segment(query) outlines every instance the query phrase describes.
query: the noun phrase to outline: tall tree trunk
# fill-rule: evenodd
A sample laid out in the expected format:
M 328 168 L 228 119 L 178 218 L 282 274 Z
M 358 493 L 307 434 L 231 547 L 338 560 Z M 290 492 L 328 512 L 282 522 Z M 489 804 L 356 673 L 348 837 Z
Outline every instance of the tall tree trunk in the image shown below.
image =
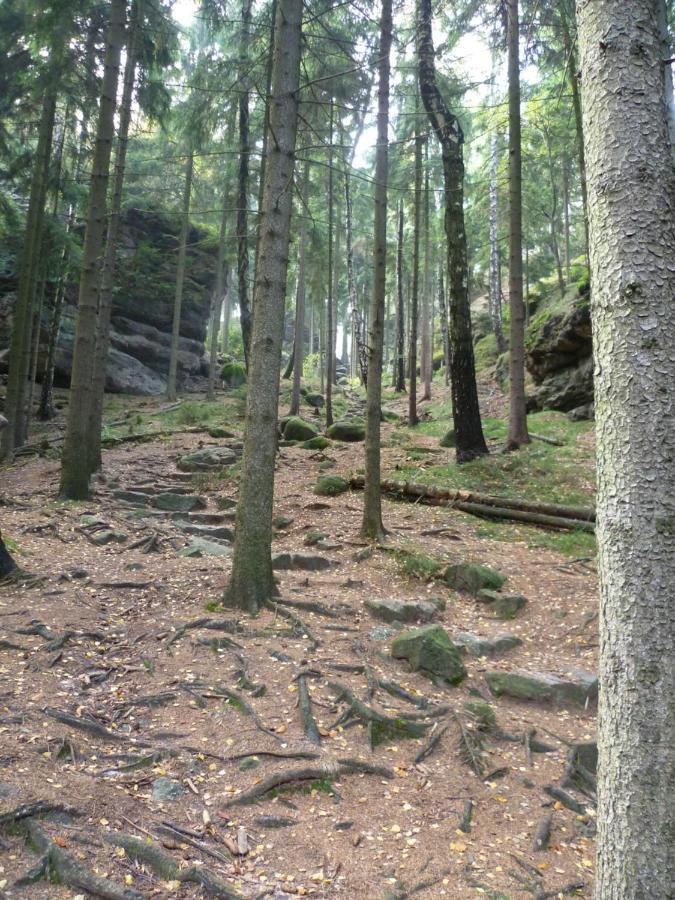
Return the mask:
M 103 78 L 90 186 L 88 213 L 83 251 L 72 365 L 70 399 L 61 468 L 60 495 L 68 499 L 86 499 L 89 492 L 89 448 L 88 443 L 93 394 L 99 277 L 103 254 L 107 212 L 106 198 L 108 185 L 121 52 L 123 43 L 126 6 L 125 0 L 111 0 L 109 25 L 107 30 Z
M 431 324 L 430 320 L 431 290 L 430 233 L 430 199 L 428 153 L 428 137 L 424 139 L 425 152 L 424 218 L 423 226 L 424 232 L 424 268 L 421 319 L 421 360 L 420 371 L 424 387 L 421 399 L 427 401 L 431 400 L 432 363 L 431 354 Z
M 436 83 L 431 14 L 431 0 L 417 0 L 418 29 L 416 34 L 420 88 L 424 105 L 442 149 L 445 202 L 445 223 L 448 263 L 453 421 L 456 439 L 456 458 L 459 463 L 488 454 L 488 449 L 483 435 L 476 382 L 468 288 L 467 244 L 464 220 L 463 198 L 464 190 L 463 134 L 459 121 L 447 107 Z
M 242 28 L 240 45 L 239 84 L 239 147 L 240 151 L 238 179 L 237 224 L 237 271 L 241 329 L 245 360 L 248 369 L 250 361 L 250 351 L 252 320 L 248 289 L 249 250 L 248 243 L 248 204 L 250 148 L 249 119 L 248 64 L 248 51 L 250 36 L 252 0 L 242 0 Z
M 354 261 L 352 227 L 352 216 L 353 212 L 350 185 L 350 179 L 347 167 L 345 167 L 344 184 L 346 227 L 348 292 L 351 309 L 352 337 L 355 348 L 354 356 L 358 362 L 359 377 L 363 385 L 367 385 L 367 347 L 364 338 L 364 333 L 362 319 L 358 305 L 358 300 L 354 270 Z
M 554 157 L 550 132 L 545 125 L 543 132 L 547 150 L 547 157 L 552 200 L 551 210 L 547 214 L 549 221 L 549 238 L 551 250 L 554 260 L 561 299 L 565 297 L 565 282 L 558 236 L 560 231 L 558 193 Z
M 413 427 L 418 424 L 417 408 L 417 356 L 419 304 L 420 245 L 421 200 L 422 184 L 422 140 L 419 127 L 419 118 L 416 115 L 414 155 L 414 203 L 412 285 L 410 305 L 409 377 L 408 426 Z M 416 110 L 419 103 L 416 97 Z
M 209 367 L 209 374 L 207 390 L 207 400 L 215 401 L 215 388 L 217 364 L 218 336 L 222 307 L 229 292 L 229 268 L 226 261 L 227 239 L 227 199 L 228 193 L 226 187 L 223 191 L 223 208 L 220 225 L 215 284 L 212 303 L 210 352 Z
M 450 383 L 451 364 L 450 351 L 449 324 L 446 305 L 443 266 L 439 264 L 438 279 L 438 297 L 440 326 L 442 338 L 444 359 L 444 377 L 446 386 Z
M 269 45 L 267 58 L 263 118 L 262 141 L 259 172 L 257 212 L 256 242 L 254 264 L 254 283 L 257 277 L 257 267 L 259 255 L 260 229 L 260 212 L 262 207 L 265 169 L 266 165 L 269 131 L 268 125 L 269 121 L 269 100 L 271 93 L 273 57 L 274 34 L 277 4 L 277 0 L 272 0 L 270 7 Z
M 194 167 L 194 154 L 191 146 L 187 156 L 181 219 L 181 229 L 179 243 L 172 327 L 172 336 L 170 352 L 167 399 L 175 402 L 177 395 L 177 380 L 181 317 L 186 263 L 187 247 L 190 224 L 189 218 Z
M 309 183 L 309 175 L 310 171 L 309 162 L 305 161 L 303 170 L 302 191 L 302 203 L 303 213 L 301 224 L 296 298 L 293 380 L 289 415 L 298 415 L 300 410 L 300 396 L 301 380 L 303 371 L 306 287 L 306 261 L 308 237 L 307 223 L 308 219 Z
M 575 50 L 575 36 L 572 31 L 575 27 L 574 13 L 570 14 L 568 8 L 568 0 L 558 0 L 558 7 L 561 21 L 564 49 L 568 61 L 567 68 L 575 121 L 575 128 L 581 192 L 582 198 L 584 234 L 584 243 L 587 260 L 589 258 L 588 205 L 588 197 L 584 141 L 581 97 L 579 85 L 579 68 L 577 54 Z
M 380 541 L 385 531 L 382 523 L 380 473 L 381 469 L 380 444 L 382 366 L 385 298 L 386 288 L 386 226 L 388 171 L 388 134 L 389 112 L 390 56 L 392 37 L 392 0 L 382 0 L 379 43 L 377 137 L 375 169 L 374 222 L 374 265 L 373 288 L 369 319 L 369 349 L 367 377 L 364 508 L 361 532 L 363 537 Z
M 326 312 L 326 384 L 325 393 L 326 427 L 330 427 L 333 423 L 332 398 L 332 391 L 334 379 L 334 362 L 335 346 L 334 323 L 335 319 L 334 300 L 333 265 L 333 208 L 334 204 L 333 191 L 333 142 L 334 120 L 334 103 L 331 97 L 329 123 L 328 168 L 328 236 L 327 259 L 327 289 Z
M 565 152 L 562 159 L 563 208 L 564 248 L 565 272 L 565 280 L 568 285 L 571 281 L 571 254 L 570 221 L 569 186 L 569 160 Z
M 132 102 L 136 77 L 140 0 L 134 0 L 131 6 L 125 65 L 114 168 L 114 177 L 98 305 L 98 313 L 93 380 L 93 391 L 88 440 L 90 459 L 89 469 L 92 473 L 102 466 L 101 447 L 101 435 L 110 332 L 117 250 L 129 131 L 132 112 Z
M 662 45 L 658 27 L 657 0 L 587 0 L 578 4 L 578 18 L 589 206 L 591 283 L 598 478 L 597 521 L 600 585 L 600 663 L 598 817 L 598 863 L 595 895 L 598 900 L 669 900 L 675 883 L 675 768 L 672 761 L 675 742 L 675 602 L 675 411 L 672 400 L 675 381 L 675 180 L 663 101 Z
M 32 317 L 43 229 L 44 214 L 56 105 L 58 81 L 54 65 L 45 74 L 45 84 L 35 157 L 32 174 L 26 224 L 20 262 L 17 298 L 14 308 L 9 357 L 9 367 L 5 408 L 8 424 L 2 433 L 3 455 L 11 459 L 15 449 L 25 441 L 27 425 L 26 397 L 30 367 Z
M 497 185 L 498 169 L 498 136 L 496 130 L 491 134 L 490 195 L 489 244 L 490 248 L 489 265 L 489 298 L 490 312 L 499 355 L 506 351 L 506 343 L 503 331 L 501 293 L 500 255 L 498 237 L 498 189 Z
M 246 426 L 231 578 L 224 599 L 225 605 L 243 609 L 252 614 L 271 600 L 274 590 L 271 556 L 274 474 L 276 450 L 279 379 L 283 335 L 292 196 L 289 186 L 292 182 L 295 158 L 302 21 L 302 0 L 279 0 L 275 30 L 272 98 L 269 115 L 270 146 L 265 174 L 258 273 L 254 291 L 254 311 L 247 399 Z
M 509 299 L 510 321 L 509 348 L 510 400 L 507 449 L 514 450 L 530 442 L 527 424 L 525 393 L 524 336 L 524 318 L 522 258 L 522 176 L 519 39 L 519 17 L 518 0 L 507 0 L 508 99 L 509 109 Z
M 405 393 L 405 312 L 403 282 L 403 246 L 404 224 L 404 206 L 402 198 L 399 202 L 398 217 L 397 265 L 396 273 L 397 279 L 397 330 L 395 372 L 395 391 Z

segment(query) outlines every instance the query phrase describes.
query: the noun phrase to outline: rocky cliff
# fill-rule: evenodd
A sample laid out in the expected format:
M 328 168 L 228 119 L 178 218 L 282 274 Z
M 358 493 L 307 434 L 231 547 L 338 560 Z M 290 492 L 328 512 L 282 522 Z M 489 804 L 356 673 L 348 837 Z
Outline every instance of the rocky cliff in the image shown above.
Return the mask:
M 111 340 L 105 389 L 112 392 L 138 394 L 159 394 L 166 390 L 175 288 L 175 277 L 180 226 L 176 217 L 162 211 L 128 208 L 123 211 L 118 249 L 118 266 L 113 303 Z M 206 230 L 192 226 L 189 234 L 181 322 L 178 367 L 179 386 L 183 391 L 201 387 L 201 378 L 209 373 L 204 347 L 217 254 L 215 241 Z M 71 370 L 77 285 L 72 283 L 68 288 L 56 359 L 56 383 L 67 387 Z M 0 285 L 0 366 L 2 366 L 2 351 L 8 344 L 15 284 L 6 276 Z M 41 356 L 45 353 L 51 311 L 48 303 L 43 314 L 41 341 Z
M 564 313 L 545 316 L 529 330 L 526 342 L 526 367 L 536 385 L 536 389 L 529 402 L 530 409 L 553 409 L 568 412 L 572 418 L 590 418 L 593 413 L 593 370 L 591 320 L 588 296 L 580 296 L 570 310 Z

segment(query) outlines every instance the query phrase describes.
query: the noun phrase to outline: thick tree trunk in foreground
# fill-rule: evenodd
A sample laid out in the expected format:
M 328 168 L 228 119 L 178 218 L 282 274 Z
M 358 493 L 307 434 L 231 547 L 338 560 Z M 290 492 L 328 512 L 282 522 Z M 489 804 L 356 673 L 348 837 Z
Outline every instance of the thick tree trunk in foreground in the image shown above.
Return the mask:
M 298 415 L 300 410 L 300 391 L 303 368 L 304 350 L 305 310 L 306 286 L 306 261 L 308 237 L 307 220 L 309 193 L 309 161 L 304 164 L 302 187 L 303 195 L 298 268 L 295 317 L 295 335 L 293 353 L 293 378 L 290 411 L 289 415 Z
M 112 299 L 116 262 L 120 215 L 124 182 L 129 130 L 131 119 L 134 88 L 136 76 L 137 50 L 139 21 L 139 2 L 135 0 L 131 9 L 126 58 L 114 170 L 114 178 L 99 299 L 94 370 L 93 392 L 88 441 L 90 463 L 89 468 L 92 473 L 101 467 L 101 434 L 112 307 Z
M 92 406 L 98 302 L 98 290 L 106 226 L 108 185 L 121 50 L 123 44 L 126 6 L 125 0 L 112 0 L 110 8 L 110 20 L 106 35 L 106 46 L 102 87 L 90 187 L 88 214 L 83 251 L 71 378 L 71 389 L 66 432 L 62 457 L 60 495 L 68 499 L 86 499 L 89 491 L 89 454 L 88 439 Z
M 363 537 L 380 541 L 384 535 L 382 520 L 380 474 L 381 464 L 380 453 L 381 396 L 386 278 L 386 227 L 388 168 L 388 134 L 389 112 L 390 56 L 392 38 L 392 0 L 382 0 L 378 73 L 378 102 L 374 210 L 374 263 L 373 288 L 369 319 L 369 349 L 367 379 L 364 506 L 361 533 Z
M 239 138 L 240 150 L 238 180 L 237 221 L 237 270 L 241 328 L 246 366 L 250 364 L 250 350 L 252 319 L 248 288 L 249 251 L 248 240 L 248 202 L 250 146 L 249 124 L 248 61 L 248 51 L 250 36 L 252 0 L 243 0 L 242 9 L 242 27 L 240 47 L 239 83 Z
M 224 597 L 225 605 L 243 609 L 253 614 L 273 597 L 274 589 L 271 557 L 274 474 L 277 439 L 278 397 L 292 200 L 291 184 L 294 170 L 302 21 L 302 0 L 279 0 L 275 31 L 272 98 L 269 115 L 270 139 L 264 186 L 258 270 L 254 293 L 254 311 L 247 399 L 246 427 L 231 579 Z
M 5 411 L 9 424 L 3 431 L 3 455 L 11 459 L 14 449 L 25 441 L 28 413 L 26 406 L 26 397 L 30 364 L 32 315 L 42 236 L 49 164 L 54 126 L 58 82 L 52 73 L 52 79 L 46 78 L 30 192 L 25 231 L 21 255 L 17 296 L 13 314 L 12 333 L 10 341 L 9 366 Z
M 464 462 L 488 454 L 488 449 L 483 435 L 477 391 L 468 290 L 467 244 L 464 219 L 463 199 L 464 189 L 463 133 L 458 119 L 448 109 L 437 85 L 435 70 L 431 15 L 431 0 L 417 0 L 417 47 L 420 88 L 423 103 L 442 148 L 445 196 L 445 227 L 447 242 L 453 421 L 456 439 L 456 457 L 458 462 Z
M 177 396 L 177 378 L 180 329 L 189 229 L 190 225 L 189 221 L 194 165 L 194 155 L 191 147 L 187 155 L 181 222 L 181 231 L 179 241 L 172 329 L 172 337 L 170 351 L 167 397 L 168 401 L 175 401 Z
M 404 209 L 403 200 L 399 200 L 398 223 L 397 254 L 397 314 L 396 318 L 397 330 L 395 364 L 395 375 L 394 384 L 396 392 L 405 392 L 405 310 L 403 284 L 403 243 L 404 221 Z
M 510 321 L 509 346 L 510 402 L 507 449 L 514 450 L 530 442 L 527 425 L 525 390 L 524 342 L 525 314 L 523 298 L 522 245 L 522 179 L 519 48 L 519 21 L 518 0 L 507 0 L 508 91 L 509 113 L 509 299 Z
M 675 380 L 675 184 L 663 99 L 662 46 L 658 27 L 657 0 L 586 0 L 578 5 L 579 35 L 589 207 L 591 284 L 598 460 L 598 527 L 600 587 L 600 654 L 598 866 L 595 896 L 600 900 L 668 900 L 675 883 L 675 769 L 672 762 L 675 743 L 675 602 L 675 413 L 672 400 Z

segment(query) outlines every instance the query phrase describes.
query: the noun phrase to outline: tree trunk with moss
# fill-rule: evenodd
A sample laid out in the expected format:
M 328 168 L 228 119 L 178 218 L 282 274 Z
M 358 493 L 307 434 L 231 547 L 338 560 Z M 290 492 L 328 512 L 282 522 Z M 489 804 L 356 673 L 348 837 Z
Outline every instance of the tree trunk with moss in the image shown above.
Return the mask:
M 488 454 L 488 449 L 483 434 L 476 381 L 468 287 L 468 271 L 467 248 L 463 203 L 464 189 L 463 133 L 458 119 L 448 108 L 437 86 L 432 31 L 431 0 L 417 0 L 417 48 L 420 90 L 424 105 L 441 146 L 444 177 L 445 229 L 447 241 L 451 372 L 454 429 L 456 438 L 456 458 L 460 463 Z
M 136 77 L 139 19 L 139 0 L 134 0 L 131 7 L 126 56 L 114 168 L 114 178 L 99 299 L 94 370 L 93 396 L 88 441 L 90 460 L 90 471 L 94 472 L 102 466 L 101 447 L 101 435 L 110 334 L 110 324 L 113 300 L 113 290 L 116 266 L 120 218 L 133 95 Z
M 248 54 L 250 39 L 252 0 L 243 0 L 241 28 L 239 73 L 238 77 L 239 103 L 239 157 L 237 219 L 237 272 L 240 319 L 245 360 L 247 369 L 250 363 L 250 352 L 252 317 L 249 301 L 248 279 L 249 259 L 248 224 L 250 137 L 249 129 Z
M 87 498 L 89 493 L 90 462 L 88 440 L 92 407 L 98 303 L 99 276 L 103 259 L 105 233 L 107 222 L 107 195 L 121 52 L 123 43 L 126 6 L 125 0 L 111 0 L 110 19 L 106 34 L 106 50 L 90 188 L 88 213 L 82 259 L 71 378 L 71 390 L 66 431 L 62 456 L 60 493 L 63 498 L 76 500 Z
M 327 288 L 326 311 L 326 376 L 325 399 L 325 415 L 326 427 L 330 427 L 333 423 L 332 398 L 334 377 L 335 335 L 335 316 L 333 266 L 334 259 L 333 218 L 334 199 L 333 194 L 333 147 L 334 105 L 331 99 L 329 122 L 328 164 L 328 225 L 327 248 Z
M 423 221 L 424 243 L 424 260 L 421 315 L 421 345 L 420 372 L 423 385 L 423 393 L 421 399 L 426 401 L 431 400 L 432 366 L 431 327 L 431 271 L 430 248 L 430 200 L 428 150 L 428 138 L 424 139 L 425 153 L 424 206 Z
M 509 113 L 509 302 L 510 320 L 509 343 L 509 418 L 507 444 L 508 450 L 515 450 L 524 444 L 531 443 L 528 432 L 525 394 L 525 360 L 524 345 L 525 311 L 523 298 L 522 245 L 522 170 L 520 92 L 519 31 L 519 13 L 518 0 L 507 0 L 508 95 Z M 555 199 L 555 184 L 551 181 Z
M 595 895 L 598 900 L 670 900 L 675 882 L 675 768 L 672 761 L 675 744 L 675 602 L 675 410 L 672 402 L 675 379 L 675 184 L 663 96 L 663 57 L 656 0 L 583 0 L 578 5 L 583 125 L 588 185 L 598 493 L 597 506 L 600 588 L 600 663 L 598 817 L 598 861 Z
M 417 407 L 417 354 L 419 310 L 420 254 L 421 195 L 422 189 L 422 140 L 419 129 L 418 119 L 416 117 L 414 153 L 414 189 L 412 287 L 410 299 L 409 376 L 408 427 L 414 427 L 418 424 Z
M 386 279 L 386 227 L 388 168 L 388 139 L 390 72 L 390 57 L 392 38 L 392 0 L 382 0 L 379 44 L 377 136 L 375 171 L 374 222 L 374 263 L 373 288 L 369 319 L 369 349 L 367 375 L 364 506 L 361 533 L 363 537 L 380 541 L 384 535 L 381 506 L 381 466 L 380 451 L 381 397 Z
M 277 438 L 278 400 L 292 201 L 292 185 L 295 157 L 302 20 L 302 0 L 279 0 L 275 31 L 272 94 L 269 115 L 269 145 L 264 185 L 257 281 L 254 290 L 254 313 L 247 395 L 246 426 L 231 578 L 224 597 L 225 605 L 255 613 L 272 598 L 274 591 L 271 557 L 274 478 Z
M 399 202 L 398 215 L 397 260 L 396 280 L 397 286 L 397 303 L 396 324 L 397 328 L 396 343 L 394 388 L 397 392 L 404 393 L 406 388 L 405 381 L 405 309 L 403 283 L 404 218 L 404 206 L 402 198 Z

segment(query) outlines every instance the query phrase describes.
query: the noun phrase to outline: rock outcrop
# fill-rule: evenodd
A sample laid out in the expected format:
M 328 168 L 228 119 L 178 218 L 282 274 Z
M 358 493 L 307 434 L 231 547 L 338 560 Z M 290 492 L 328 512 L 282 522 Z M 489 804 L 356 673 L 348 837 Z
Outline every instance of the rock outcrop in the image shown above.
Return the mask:
M 105 389 L 113 393 L 160 394 L 166 390 L 168 373 L 175 288 L 175 277 L 180 224 L 176 218 L 163 211 L 126 208 L 122 214 L 118 252 L 118 264 L 111 322 L 111 336 Z M 189 233 L 181 322 L 178 367 L 179 387 L 184 390 L 203 387 L 202 379 L 209 374 L 204 348 L 217 255 L 217 246 L 206 230 L 192 226 Z M 69 383 L 73 352 L 77 283 L 68 286 L 55 362 L 55 382 L 64 387 Z M 15 287 L 14 278 L 0 279 L 0 368 L 7 363 L 2 357 L 9 340 Z M 48 285 L 47 298 L 43 312 L 38 378 L 41 372 L 46 351 L 54 285 Z
M 551 409 L 575 413 L 574 418 L 587 418 L 593 415 L 593 373 L 591 319 L 588 298 L 579 298 L 577 305 L 565 314 L 548 316 L 538 327 L 531 329 L 527 339 L 526 367 L 537 387 L 529 402 L 529 407 L 534 410 Z M 584 407 L 582 414 L 576 412 Z

